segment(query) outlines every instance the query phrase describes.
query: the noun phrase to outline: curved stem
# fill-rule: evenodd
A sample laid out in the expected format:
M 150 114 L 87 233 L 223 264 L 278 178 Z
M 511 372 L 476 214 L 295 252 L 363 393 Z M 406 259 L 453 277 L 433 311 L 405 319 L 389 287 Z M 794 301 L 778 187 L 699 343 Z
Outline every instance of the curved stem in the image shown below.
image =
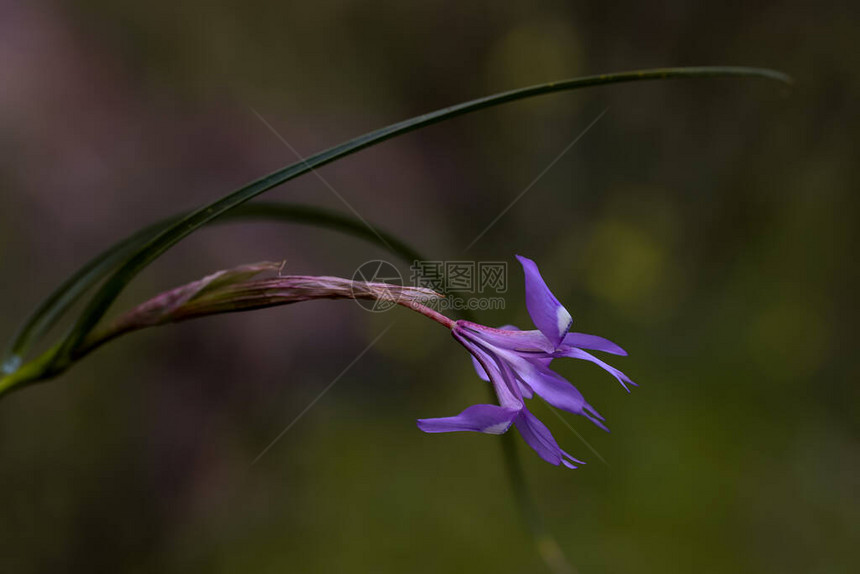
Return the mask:
M 422 304 L 412 301 L 399 301 L 398 303 L 431 319 L 449 329 L 453 328 L 455 321 L 440 313 Z

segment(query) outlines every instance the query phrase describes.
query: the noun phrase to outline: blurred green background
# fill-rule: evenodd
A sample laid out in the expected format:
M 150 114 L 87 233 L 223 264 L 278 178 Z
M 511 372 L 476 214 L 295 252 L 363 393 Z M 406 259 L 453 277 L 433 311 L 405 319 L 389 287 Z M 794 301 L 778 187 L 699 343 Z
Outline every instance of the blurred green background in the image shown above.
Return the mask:
M 630 395 L 591 364 L 557 365 L 607 418 L 609 435 L 572 416 L 567 418 L 606 460 L 604 465 L 541 404 L 533 406 L 564 448 L 590 463 L 575 472 L 553 467 L 519 448 L 535 498 L 564 551 L 582 573 L 855 572 L 860 568 L 860 443 L 858 369 L 853 357 L 857 283 L 853 268 L 857 238 L 858 3 L 686 3 L 452 2 L 168 2 L 3 0 L 0 10 L 0 338 L 5 342 L 41 299 L 88 258 L 138 227 L 208 201 L 296 159 L 253 110 L 304 155 L 397 120 L 500 90 L 579 75 L 672 65 L 753 65 L 777 68 L 796 77 L 794 90 L 759 80 L 701 80 L 622 85 L 544 97 L 461 118 L 397 139 L 324 168 L 320 173 L 364 217 L 437 259 L 512 260 L 516 252 L 536 259 L 554 291 L 573 313 L 576 330 L 607 336 L 627 348 L 631 356 L 611 361 L 642 385 Z M 92 355 L 56 381 L 14 394 L 0 402 L 0 572 L 544 572 L 513 502 L 497 438 L 476 434 L 426 435 L 415 429 L 414 418 L 451 415 L 487 397 L 464 351 L 438 326 L 404 310 L 372 315 L 349 301 L 311 303 L 172 326 L 129 336 Z M 350 276 L 359 263 L 387 255 L 375 247 L 319 229 L 269 224 L 233 225 L 209 229 L 183 242 L 136 281 L 116 309 L 211 271 L 251 261 L 286 259 L 292 273 Z M 266 198 L 347 209 L 321 181 L 309 175 L 268 193 Z M 484 324 L 527 323 L 520 271 L 512 265 L 506 310 L 478 314 Z M 464 249 L 601 111 L 609 111 L 466 255 Z M 250 462 L 391 322 L 395 325 L 259 462 Z

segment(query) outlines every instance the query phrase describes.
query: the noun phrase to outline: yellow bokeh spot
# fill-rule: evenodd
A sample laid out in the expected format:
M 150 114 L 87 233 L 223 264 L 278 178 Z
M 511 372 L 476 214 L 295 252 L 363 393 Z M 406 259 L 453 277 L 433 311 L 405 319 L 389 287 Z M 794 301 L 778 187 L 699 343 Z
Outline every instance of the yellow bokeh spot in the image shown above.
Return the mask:
M 586 264 L 585 275 L 586 287 L 597 297 L 603 299 L 627 313 L 647 317 L 662 313 L 672 305 L 677 295 L 678 283 L 678 274 L 667 245 L 657 234 L 620 219 L 609 218 L 598 223 L 591 238 Z

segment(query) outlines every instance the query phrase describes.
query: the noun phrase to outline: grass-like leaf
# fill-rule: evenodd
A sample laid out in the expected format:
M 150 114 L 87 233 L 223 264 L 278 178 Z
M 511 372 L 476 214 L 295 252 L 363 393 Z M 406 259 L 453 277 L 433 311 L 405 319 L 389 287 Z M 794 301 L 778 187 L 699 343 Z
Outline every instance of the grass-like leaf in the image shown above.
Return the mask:
M 85 292 L 102 280 L 112 271 L 132 252 L 172 224 L 180 220 L 182 216 L 176 216 L 149 226 L 118 242 L 89 261 L 60 285 L 42 302 L 16 334 L 0 362 L 0 374 L 14 372 L 18 368 L 27 352 L 68 310 Z

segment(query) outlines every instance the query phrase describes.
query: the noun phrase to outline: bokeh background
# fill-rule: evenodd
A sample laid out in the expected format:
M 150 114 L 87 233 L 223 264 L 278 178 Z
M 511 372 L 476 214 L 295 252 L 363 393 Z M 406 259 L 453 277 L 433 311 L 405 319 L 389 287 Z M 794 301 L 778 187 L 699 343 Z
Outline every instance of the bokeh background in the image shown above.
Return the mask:
M 668 65 L 754 65 L 778 68 L 797 78 L 794 90 L 761 80 L 698 80 L 619 85 L 511 104 L 410 134 L 326 167 L 320 174 L 368 221 L 403 238 L 434 259 L 506 260 L 512 263 L 506 310 L 478 314 L 481 322 L 528 324 L 515 252 L 534 258 L 582 331 L 609 336 L 631 352 L 613 362 L 642 385 L 628 396 L 611 378 L 589 364 L 558 364 L 608 420 L 610 435 L 568 416 L 605 465 L 541 404 L 533 406 L 564 447 L 590 463 L 576 472 L 551 467 L 518 442 L 529 485 L 558 542 L 580 572 L 768 572 L 843 573 L 860 569 L 860 433 L 855 349 L 857 204 L 858 3 L 512 2 L 169 2 L 1 0 L 0 22 L 0 339 L 7 341 L 38 302 L 88 258 L 142 225 L 211 200 L 296 159 L 256 115 L 264 117 L 299 153 L 308 154 L 388 123 L 492 92 L 565 77 Z M 487 396 L 464 351 L 436 325 L 402 309 L 375 315 L 348 301 L 315 303 L 199 321 L 131 335 L 97 352 L 57 380 L 7 397 L 0 404 L 0 572 L 542 572 L 544 567 L 515 508 L 497 438 L 475 434 L 424 435 L 413 419 L 454 414 Z M 269 224 L 220 225 L 189 238 L 139 277 L 115 309 L 217 269 L 252 261 L 286 259 L 293 273 L 348 275 L 363 261 L 388 256 L 374 246 L 321 229 Z M 320 180 L 307 175 L 267 194 L 266 198 L 349 210 Z M 598 114 L 606 115 L 467 253 L 465 248 Z M 376 336 L 395 324 L 254 466 L 251 462 Z

